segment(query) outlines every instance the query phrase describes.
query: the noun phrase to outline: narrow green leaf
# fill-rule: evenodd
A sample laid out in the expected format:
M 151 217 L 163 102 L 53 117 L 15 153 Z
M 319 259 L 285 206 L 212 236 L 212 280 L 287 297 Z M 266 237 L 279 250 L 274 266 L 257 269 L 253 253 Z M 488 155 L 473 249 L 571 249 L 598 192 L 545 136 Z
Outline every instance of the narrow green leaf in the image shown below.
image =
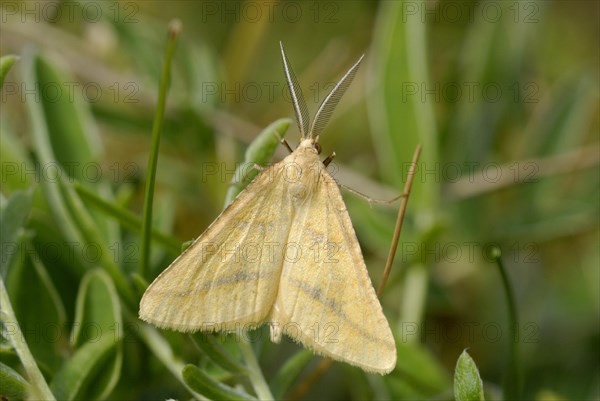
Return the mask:
M 29 396 L 33 399 L 42 399 L 50 401 L 55 400 L 55 398 L 44 378 L 26 342 L 16 317 L 2 277 L 0 275 L 0 326 L 3 326 L 2 336 L 8 340 L 18 356 L 31 384 Z
M 420 91 L 423 85 L 431 86 L 427 63 L 426 23 L 419 18 L 406 18 L 405 2 L 401 1 L 381 2 L 378 12 L 369 63 L 371 71 L 368 77 L 374 81 L 369 84 L 372 88 L 368 106 L 369 119 L 382 175 L 390 182 L 399 185 L 403 183 L 408 164 L 417 145 L 422 143 L 423 149 L 420 165 L 433 166 L 438 161 L 437 130 L 431 98 L 422 99 Z M 438 197 L 439 186 L 432 180 L 425 180 L 412 188 L 412 207 L 427 211 L 435 208 Z
M 455 370 L 454 383 L 454 396 L 457 401 L 484 401 L 483 386 L 476 364 L 465 349 L 458 359 Z
M 64 180 L 59 179 L 56 185 L 60 188 L 63 201 L 73 217 L 83 237 L 82 244 L 94 244 L 99 251 L 98 261 L 96 263 L 100 265 L 108 273 L 118 289 L 125 302 L 131 307 L 137 306 L 137 302 L 133 290 L 124 273 L 114 259 L 106 241 L 98 234 L 94 221 L 80 198 L 71 185 L 67 184 Z
M 14 304 L 14 312 L 18 319 L 31 352 L 35 356 L 37 365 L 44 371 L 49 373 L 54 371 L 59 367 L 62 360 L 60 353 L 61 348 L 66 344 L 67 334 L 65 330 L 66 314 L 63 302 L 46 268 L 32 243 L 23 235 L 15 244 L 20 256 L 16 263 L 12 264 L 7 274 L 6 281 L 7 290 Z M 33 293 L 37 302 L 31 302 Z
M 271 381 L 272 392 L 276 399 L 283 399 L 286 391 L 288 390 L 301 373 L 302 371 L 314 357 L 313 353 L 307 350 L 301 350 L 287 360 L 285 364 L 281 367 L 275 377 Z
M 147 280 L 139 275 L 139 274 L 135 272 L 130 275 L 130 278 L 135 288 L 137 296 L 141 299 L 143 295 L 149 284 Z
M 245 153 L 245 159 L 247 162 L 264 163 L 269 162 L 274 153 L 276 147 L 280 145 L 280 138 L 283 139 L 292 121 L 286 117 L 275 121 L 265 128 L 252 142 L 248 147 Z
M 213 335 L 199 332 L 192 335 L 191 336 L 195 344 L 215 363 L 224 369 L 234 373 L 246 373 L 246 368 L 241 363 L 234 358 L 220 345 L 215 342 Z
M 117 351 L 118 343 L 110 336 L 103 336 L 98 341 L 88 342 L 78 349 L 74 355 L 67 361 L 54 377 L 50 387 L 58 400 L 66 400 L 83 399 L 90 400 L 88 392 L 105 367 L 105 362 L 110 361 Z
M 31 192 L 15 191 L 6 204 L 0 211 L 0 244 L 3 256 L 0 261 L 0 275 L 5 278 L 7 273 L 8 268 L 13 258 L 18 252 L 18 243 L 17 243 L 19 231 L 24 225 L 26 219 L 30 212 L 32 203 L 32 196 Z
M 256 398 L 225 385 L 213 379 L 194 365 L 187 364 L 183 369 L 182 373 L 184 380 L 189 387 L 196 392 L 205 396 L 208 398 L 218 400 L 224 399 L 231 400 L 239 400 L 243 401 L 248 400 L 256 400 Z
M 19 59 L 18 56 L 12 55 L 7 55 L 0 57 L 0 92 L 2 89 L 3 83 L 6 76 L 10 69 L 14 63 L 16 61 Z
M 51 386 L 58 399 L 81 399 L 98 400 L 107 399 L 117 382 L 121 372 L 122 360 L 121 340 L 123 335 L 123 330 L 120 303 L 116 289 L 107 273 L 98 268 L 86 274 L 82 280 L 77 298 L 73 331 L 71 338 L 77 350 L 56 375 Z
M 101 179 L 100 158 L 102 151 L 102 142 L 87 103 L 84 101 L 82 93 L 89 92 L 72 89 L 79 87 L 75 79 L 65 71 L 58 68 L 43 56 L 36 56 L 34 60 L 35 77 L 39 86 L 39 102 L 45 116 L 48 137 L 55 160 L 62 168 L 62 177 L 67 181 L 75 179 L 97 192 L 112 197 L 112 192 L 107 182 Z M 96 230 L 100 232 L 106 241 L 116 241 L 118 237 L 118 229 L 114 222 L 109 221 L 91 212 L 96 224 Z M 42 168 L 51 168 L 49 164 L 41 164 Z
M 120 341 L 122 337 L 122 321 L 120 301 L 114 284 L 108 274 L 102 270 L 96 269 L 87 273 L 83 278 L 80 285 L 76 302 L 75 321 L 72 337 L 72 342 L 75 347 L 81 346 L 84 342 L 96 341 L 98 336 L 107 336 L 113 338 L 115 342 Z
M 237 167 L 226 196 L 225 205 L 226 207 L 259 172 L 253 165 L 264 165 L 270 161 L 279 143 L 280 139 L 284 137 L 291 122 L 290 119 L 284 118 L 275 121 L 265 128 L 253 141 L 246 150 L 244 162 Z
M 57 164 L 49 138 L 48 128 L 44 111 L 39 101 L 36 101 L 36 97 L 28 96 L 26 100 L 31 126 L 32 140 L 34 148 L 39 165 L 46 166 L 56 166 L 55 170 L 57 175 L 61 176 L 65 173 Z M 50 209 L 58 228 L 67 242 L 78 244 L 84 243 L 83 239 L 63 199 L 59 187 L 56 183 L 54 175 L 51 179 L 44 179 L 40 180 L 41 186 L 44 193 L 44 198 Z M 29 87 L 34 88 L 38 87 L 35 69 L 36 53 L 29 52 L 24 55 L 21 65 L 25 84 Z M 89 265 L 79 253 L 75 254 L 78 263 L 74 264 L 83 274 L 84 269 Z
M 155 327 L 140 321 L 137 317 L 132 316 L 132 314 L 126 310 L 124 310 L 128 323 L 131 324 L 136 325 L 136 334 L 147 346 L 154 355 L 168 370 L 176 379 L 189 388 L 186 383 L 181 374 L 184 366 L 183 362 L 174 353 L 170 344 L 162 334 Z
M 39 91 L 40 103 L 44 111 L 51 145 L 56 159 L 63 167 L 66 174 L 71 177 L 80 180 L 86 180 L 85 168 L 91 164 L 97 162 L 97 154 L 101 146 L 101 142 L 96 134 L 96 130 L 88 123 L 92 120 L 84 117 L 85 113 L 82 101 L 79 97 L 80 91 L 68 90 L 72 87 L 74 79 L 58 69 L 42 56 L 36 56 L 34 62 L 36 78 L 40 87 L 47 89 Z M 55 88 L 54 92 L 51 88 Z
M 0 119 L 0 159 L 2 162 L 2 193 L 6 195 L 11 193 L 18 189 L 28 189 L 34 182 L 32 175 L 26 172 L 35 171 L 35 167 L 28 155 L 29 150 L 15 132 L 14 128 L 7 118 Z
M 0 362 L 0 390 L 3 396 L 10 400 L 15 399 L 25 399 L 30 390 L 30 385 L 25 379 L 10 367 Z
M 73 332 L 71 338 L 74 345 L 80 349 L 85 348 L 87 344 L 105 340 L 115 344 L 114 352 L 108 353 L 104 359 L 98 361 L 100 368 L 94 371 L 93 381 L 88 383 L 78 391 L 78 398 L 97 400 L 105 399 L 112 391 L 120 376 L 122 363 L 122 352 L 120 344 L 123 337 L 123 327 L 120 303 L 116 288 L 108 274 L 102 270 L 96 269 L 86 274 L 82 280 L 77 297 Z M 83 381 L 88 380 L 82 377 Z
M 136 232 L 141 232 L 142 223 L 140 218 L 136 215 L 128 210 L 120 207 L 104 199 L 78 182 L 74 182 L 73 187 L 81 198 L 88 204 L 99 209 L 104 213 L 117 219 L 123 226 Z M 152 230 L 152 239 L 163 246 L 170 253 L 177 256 L 181 250 L 181 243 L 177 240 L 161 231 L 153 227 Z

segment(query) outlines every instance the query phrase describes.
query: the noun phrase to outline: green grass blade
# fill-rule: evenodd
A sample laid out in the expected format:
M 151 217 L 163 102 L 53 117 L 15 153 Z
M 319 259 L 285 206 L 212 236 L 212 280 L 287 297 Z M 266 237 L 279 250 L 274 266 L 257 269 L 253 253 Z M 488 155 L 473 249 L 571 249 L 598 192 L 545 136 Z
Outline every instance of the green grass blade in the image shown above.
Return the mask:
M 106 181 L 93 176 L 101 172 L 100 163 L 103 148 L 97 127 L 90 113 L 89 104 L 85 102 L 82 92 L 75 90 L 72 85 L 75 80 L 66 70 L 60 68 L 48 58 L 40 55 L 35 58 L 34 66 L 35 74 L 39 90 L 39 102 L 44 113 L 49 142 L 56 162 L 62 167 L 62 176 L 66 180 L 78 180 L 96 192 L 111 196 L 112 190 Z M 109 243 L 117 240 L 119 236 L 118 229 L 115 223 L 92 214 L 96 223 L 96 228 Z M 43 171 L 51 166 L 44 163 L 41 167 Z
M 87 342 L 81 347 L 77 351 L 65 364 L 57 373 L 53 379 L 51 387 L 59 400 L 65 400 L 86 399 L 86 390 L 93 385 L 93 381 L 97 378 L 98 372 L 104 367 L 104 363 L 110 358 L 112 353 L 117 351 L 118 343 L 113 340 L 110 336 L 103 336 L 99 340 L 91 342 Z
M 120 375 L 123 360 L 121 345 L 123 337 L 123 326 L 120 300 L 113 282 L 106 272 L 98 268 L 86 274 L 82 280 L 80 285 L 75 307 L 75 324 L 71 337 L 72 344 L 79 349 L 88 343 L 107 338 L 115 343 L 116 347 L 101 364 L 102 368 L 97 370 L 85 389 L 78 390 L 78 398 L 95 399 L 106 399 L 116 384 Z
M 202 333 L 196 333 L 191 335 L 195 345 L 200 349 L 215 363 L 227 371 L 234 373 L 246 373 L 246 368 L 234 358 L 220 345 L 215 343 L 213 335 Z
M 19 231 L 24 225 L 25 221 L 31 210 L 32 200 L 32 196 L 31 192 L 16 191 L 9 199 L 6 205 L 0 211 L 0 244 L 3 256 L 0 261 L 0 275 L 6 278 L 7 271 L 14 256 L 18 253 L 16 247 Z
M 19 247 L 28 255 L 10 267 L 6 283 L 7 290 L 14 305 L 14 313 L 18 317 L 20 326 L 39 367 L 46 373 L 52 372 L 59 368 L 63 358 L 62 349 L 64 342 L 57 341 L 53 338 L 41 337 L 38 332 L 40 327 L 55 327 L 60 328 L 58 333 L 66 335 L 66 331 L 61 328 L 66 327 L 67 315 L 66 309 L 62 299 L 49 273 L 46 265 L 42 261 L 41 256 L 35 248 L 30 240 L 25 238 L 19 243 Z M 36 302 L 31 302 L 33 293 L 36 297 Z
M 22 332 L 16 318 L 2 278 L 0 276 L 0 321 L 5 328 L 10 328 L 10 330 L 4 330 L 3 334 L 11 344 L 15 350 L 20 360 L 27 375 L 28 380 L 31 385 L 30 389 L 31 391 L 30 396 L 35 399 L 41 399 L 51 401 L 56 399 L 50 389 L 26 343 Z
M 369 63 L 372 90 L 368 105 L 369 118 L 380 165 L 381 174 L 389 181 L 398 185 L 404 182 L 407 166 L 417 145 L 422 144 L 423 150 L 419 166 L 434 166 L 438 159 L 437 140 L 437 130 L 432 102 L 427 98 L 423 101 L 420 88 L 430 82 L 427 65 L 426 24 L 419 18 L 406 18 L 403 1 L 382 2 L 379 7 Z M 439 189 L 432 180 L 427 180 L 412 188 L 412 204 L 422 210 L 431 210 L 437 203 Z
M 98 264 L 110 275 L 123 299 L 130 308 L 137 308 L 137 303 L 133 288 L 128 281 L 124 273 L 119 267 L 116 262 L 111 256 L 112 254 L 105 241 L 99 234 L 95 228 L 95 223 L 85 207 L 82 201 L 72 187 L 59 180 L 59 185 L 62 191 L 62 196 L 65 204 L 71 212 L 83 237 L 83 243 L 93 243 L 99 250 L 99 260 Z
M 286 391 L 292 386 L 293 382 L 297 379 L 304 369 L 310 362 L 314 358 L 314 354 L 310 351 L 305 349 L 298 352 L 287 360 L 285 364 L 281 367 L 275 377 L 271 381 L 271 385 L 273 388 L 273 392 L 276 399 L 283 399 Z
M 2 395 L 10 399 L 25 399 L 30 391 L 30 385 L 25 379 L 10 367 L 0 362 L 0 389 L 2 389 Z
M 20 58 L 19 57 L 14 55 L 6 55 L 1 57 L 0 58 L 0 92 L 2 91 L 2 87 L 6 76 L 14 63 L 16 61 Z
M 40 182 L 46 201 L 61 232 L 68 242 L 79 244 L 83 244 L 84 241 L 63 199 L 59 187 L 54 179 L 42 179 Z M 26 103 L 32 125 L 31 129 L 33 144 L 39 164 L 43 166 L 57 165 L 57 164 L 49 138 L 49 134 L 45 116 L 41 104 L 37 101 L 35 97 L 27 97 Z M 22 70 L 24 81 L 28 87 L 36 88 L 37 81 L 35 71 L 35 66 L 37 55 L 30 52 L 23 57 Z M 78 261 L 77 265 L 81 274 L 83 270 L 89 264 L 79 255 L 77 255 Z M 65 173 L 57 166 L 57 174 L 61 176 Z
M 91 191 L 77 182 L 73 182 L 73 187 L 77 193 L 87 204 L 97 208 L 109 215 L 115 218 L 125 227 L 136 232 L 141 232 L 142 228 L 142 219 L 128 210 L 120 207 L 104 199 L 97 194 Z M 162 245 L 171 255 L 179 255 L 181 251 L 181 242 L 175 239 L 171 236 L 153 227 L 151 231 L 152 237 L 157 243 Z
M 152 212 L 154 191 L 160 141 L 160 136 L 162 128 L 166 103 L 167 93 L 170 85 L 171 75 L 171 66 L 176 46 L 177 40 L 181 30 L 181 23 L 177 20 L 173 20 L 169 26 L 168 39 L 164 59 L 160 82 L 157 108 L 153 124 L 151 142 L 146 181 L 146 187 L 143 214 L 141 244 L 141 255 L 139 268 L 138 272 L 143 278 L 149 269 L 150 249 L 150 241 L 152 222 Z
M 198 393 L 215 400 L 230 400 L 249 401 L 256 400 L 256 398 L 225 385 L 215 380 L 194 365 L 186 365 L 183 369 L 182 374 L 184 379 L 188 386 Z

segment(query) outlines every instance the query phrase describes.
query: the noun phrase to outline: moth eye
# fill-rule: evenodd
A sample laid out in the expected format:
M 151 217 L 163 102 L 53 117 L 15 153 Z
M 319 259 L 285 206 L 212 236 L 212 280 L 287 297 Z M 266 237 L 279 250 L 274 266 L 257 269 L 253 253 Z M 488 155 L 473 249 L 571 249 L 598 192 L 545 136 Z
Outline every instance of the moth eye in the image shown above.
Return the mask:
M 314 147 L 317 152 L 317 154 L 321 154 L 322 149 L 319 143 L 317 141 L 315 144 L 314 142 Z

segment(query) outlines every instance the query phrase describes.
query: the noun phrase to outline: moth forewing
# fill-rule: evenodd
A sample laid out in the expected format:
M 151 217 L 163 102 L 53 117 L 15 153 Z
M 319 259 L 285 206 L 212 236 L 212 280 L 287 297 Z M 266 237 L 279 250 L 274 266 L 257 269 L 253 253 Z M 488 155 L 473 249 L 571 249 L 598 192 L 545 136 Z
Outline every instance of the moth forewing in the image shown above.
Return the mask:
M 291 213 L 290 204 L 284 200 L 286 183 L 282 174 L 282 161 L 262 171 L 215 220 L 197 240 L 154 280 L 143 295 L 140 305 L 140 318 L 161 327 L 184 331 L 237 331 L 241 325 L 255 326 L 263 322 L 270 310 L 276 295 L 283 257 L 281 249 L 292 221 L 287 217 Z

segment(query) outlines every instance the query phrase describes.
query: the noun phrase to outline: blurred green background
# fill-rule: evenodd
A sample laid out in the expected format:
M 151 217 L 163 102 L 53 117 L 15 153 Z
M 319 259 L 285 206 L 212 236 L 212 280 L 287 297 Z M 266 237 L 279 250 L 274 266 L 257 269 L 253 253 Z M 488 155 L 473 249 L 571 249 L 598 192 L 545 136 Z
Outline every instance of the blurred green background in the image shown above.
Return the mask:
M 458 356 L 466 347 L 479 368 L 488 399 L 503 399 L 501 388 L 506 375 L 510 340 L 507 306 L 498 269 L 489 254 L 493 245 L 499 246 L 514 290 L 520 320 L 517 330 L 522 384 L 519 399 L 600 399 L 599 116 L 599 3 L 595 1 L 323 1 L 256 2 L 216 1 L 28 2 L 2 1 L 1 54 L 20 56 L 3 80 L 1 111 L 2 272 L 13 307 L 35 360 L 55 394 L 74 399 L 188 399 L 192 397 L 174 371 L 182 363 L 196 364 L 213 379 L 253 392 L 245 377 L 211 363 L 186 335 L 149 329 L 136 319 L 135 301 L 147 284 L 177 256 L 179 244 L 200 234 L 220 212 L 236 163 L 243 162 L 245 149 L 262 129 L 280 117 L 294 118 L 280 59 L 279 41 L 283 42 L 305 94 L 311 116 L 341 74 L 364 52 L 366 59 L 320 140 L 325 156 L 335 150 L 337 155 L 330 169 L 337 181 L 380 200 L 400 194 L 416 144 L 424 145 L 394 268 L 381 301 L 399 346 L 397 370 L 382 378 L 336 362 L 302 399 L 452 399 L 452 375 Z M 149 149 L 168 23 L 177 17 L 184 27 L 177 45 L 161 143 L 155 195 L 154 226 L 171 235 L 152 243 L 151 270 L 144 278 L 132 276 L 139 266 L 139 230 Z M 374 285 L 378 285 L 392 236 L 395 206 L 370 206 L 363 199 L 344 194 Z M 278 397 L 290 397 L 319 362 L 319 357 L 305 358 L 293 341 L 273 346 L 264 332 L 254 344 L 263 374 Z M 3 340 L 0 361 L 28 378 L 13 349 Z M 236 356 L 235 342 L 228 338 L 219 347 Z M 286 137 L 294 147 L 299 137 L 293 123 Z M 298 367 L 298 377 L 282 370 L 283 365 Z M 280 148 L 273 158 L 279 161 L 287 152 Z

